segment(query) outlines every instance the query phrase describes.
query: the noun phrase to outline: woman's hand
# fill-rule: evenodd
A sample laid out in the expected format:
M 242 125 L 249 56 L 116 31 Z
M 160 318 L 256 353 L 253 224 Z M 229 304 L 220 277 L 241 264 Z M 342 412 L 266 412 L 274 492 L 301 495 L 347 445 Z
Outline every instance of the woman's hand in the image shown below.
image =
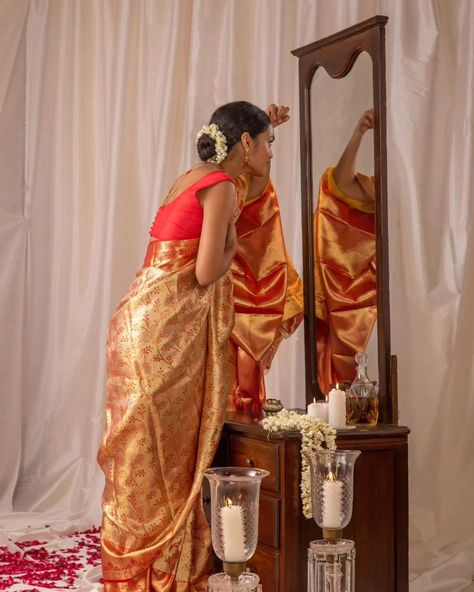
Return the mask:
M 372 108 L 364 112 L 362 116 L 358 122 L 354 131 L 362 136 L 370 129 L 374 129 L 374 109 Z
M 289 107 L 284 105 L 271 104 L 267 107 L 266 112 L 269 117 L 274 128 L 288 121 L 290 117 L 289 114 Z

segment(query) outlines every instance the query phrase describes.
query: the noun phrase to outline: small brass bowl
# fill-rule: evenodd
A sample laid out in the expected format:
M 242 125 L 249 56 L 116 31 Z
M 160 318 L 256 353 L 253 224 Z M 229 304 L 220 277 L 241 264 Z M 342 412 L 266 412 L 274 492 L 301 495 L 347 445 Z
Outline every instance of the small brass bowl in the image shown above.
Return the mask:
M 262 406 L 262 408 L 265 412 L 267 414 L 275 414 L 282 410 L 284 407 L 280 400 L 272 398 L 268 398 Z

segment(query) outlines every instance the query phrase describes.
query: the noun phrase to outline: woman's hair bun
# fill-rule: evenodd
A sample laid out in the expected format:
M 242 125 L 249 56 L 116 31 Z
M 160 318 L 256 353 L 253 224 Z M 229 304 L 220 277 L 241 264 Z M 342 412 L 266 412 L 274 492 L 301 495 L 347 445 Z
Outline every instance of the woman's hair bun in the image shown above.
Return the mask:
M 212 158 L 216 156 L 216 149 L 215 142 L 207 133 L 203 133 L 197 141 L 197 149 L 199 157 L 201 161 L 205 162 Z

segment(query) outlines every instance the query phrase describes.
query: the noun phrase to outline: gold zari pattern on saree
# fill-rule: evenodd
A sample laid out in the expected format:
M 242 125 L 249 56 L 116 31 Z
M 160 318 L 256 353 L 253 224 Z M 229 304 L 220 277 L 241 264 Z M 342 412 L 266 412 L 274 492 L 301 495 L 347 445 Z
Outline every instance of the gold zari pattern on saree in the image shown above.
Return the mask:
M 98 459 L 106 478 L 103 500 L 103 519 L 101 540 L 105 591 L 147 591 L 173 592 L 204 591 L 210 568 L 211 547 L 209 530 L 203 510 L 201 496 L 202 475 L 212 461 L 220 436 L 228 394 L 227 371 L 227 344 L 233 324 L 232 280 L 230 272 L 208 287 L 200 286 L 195 277 L 195 263 L 199 240 L 150 242 L 144 265 L 111 320 L 108 338 L 107 363 L 108 367 L 106 428 Z

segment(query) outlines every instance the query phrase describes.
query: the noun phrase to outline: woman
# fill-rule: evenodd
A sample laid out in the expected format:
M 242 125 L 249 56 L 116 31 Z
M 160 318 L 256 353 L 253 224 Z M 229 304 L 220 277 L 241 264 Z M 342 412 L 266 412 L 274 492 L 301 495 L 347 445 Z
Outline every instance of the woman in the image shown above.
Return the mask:
M 208 126 L 203 126 L 197 137 L 197 148 L 202 164 L 178 178 L 155 219 L 143 267 L 111 320 L 108 340 L 107 421 L 99 462 L 105 474 L 101 544 L 105 591 L 204 591 L 209 573 L 211 552 L 210 536 L 200 497 L 203 471 L 210 465 L 219 440 L 229 388 L 226 365 L 228 340 L 233 326 L 232 280 L 229 268 L 236 249 L 235 219 L 238 214 L 235 180 L 244 173 L 250 173 L 257 188 L 268 176 L 274 137 L 270 116 L 250 103 L 240 101 L 224 105 L 215 111 Z M 287 109 L 271 106 L 270 113 L 277 124 L 288 119 Z

